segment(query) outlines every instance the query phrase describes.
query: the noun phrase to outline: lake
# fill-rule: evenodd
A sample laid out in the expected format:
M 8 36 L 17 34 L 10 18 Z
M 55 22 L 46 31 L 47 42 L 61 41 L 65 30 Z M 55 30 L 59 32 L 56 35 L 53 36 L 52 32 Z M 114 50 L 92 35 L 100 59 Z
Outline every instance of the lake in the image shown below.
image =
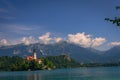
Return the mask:
M 0 72 L 0 80 L 120 80 L 120 67 L 94 67 L 90 68 L 81 68 L 65 69 L 60 69 L 50 70 L 49 72 L 49 70 L 33 71 L 24 71 L 8 72 Z

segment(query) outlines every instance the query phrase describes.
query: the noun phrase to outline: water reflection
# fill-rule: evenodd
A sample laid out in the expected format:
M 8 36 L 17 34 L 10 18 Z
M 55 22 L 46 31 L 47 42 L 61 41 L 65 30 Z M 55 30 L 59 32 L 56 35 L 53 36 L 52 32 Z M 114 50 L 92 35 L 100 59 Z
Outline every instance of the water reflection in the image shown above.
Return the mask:
M 27 80 L 38 80 L 38 76 L 37 73 L 35 73 L 31 74 L 31 72 L 27 74 Z M 41 80 L 41 79 L 40 78 L 40 80 Z
M 0 80 L 120 80 L 120 75 L 119 77 L 120 71 L 120 67 L 115 67 L 113 68 L 86 68 L 70 69 L 63 69 L 55 70 L 47 71 L 49 70 L 43 71 L 45 70 L 41 71 L 31 71 L 15 72 L 0 72 Z
M 73 77 L 70 71 L 69 73 L 69 70 L 59 70 L 57 71 L 50 71 L 40 72 L 42 71 L 34 72 L 29 72 L 27 75 L 27 79 L 25 80 L 72 80 Z
M 42 75 L 39 74 L 35 72 L 29 71 L 31 72 L 28 72 L 27 76 L 26 74 L 27 79 L 25 80 L 42 80 Z

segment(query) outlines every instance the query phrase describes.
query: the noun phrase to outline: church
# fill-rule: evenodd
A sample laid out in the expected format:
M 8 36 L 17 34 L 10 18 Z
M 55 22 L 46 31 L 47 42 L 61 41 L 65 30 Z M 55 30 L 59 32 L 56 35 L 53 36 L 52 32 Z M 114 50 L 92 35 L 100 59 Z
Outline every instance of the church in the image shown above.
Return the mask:
M 41 59 L 37 59 L 37 54 L 34 48 L 33 53 L 33 55 L 32 56 L 28 56 L 25 58 L 29 61 L 35 60 L 36 61 L 40 64 L 42 61 Z

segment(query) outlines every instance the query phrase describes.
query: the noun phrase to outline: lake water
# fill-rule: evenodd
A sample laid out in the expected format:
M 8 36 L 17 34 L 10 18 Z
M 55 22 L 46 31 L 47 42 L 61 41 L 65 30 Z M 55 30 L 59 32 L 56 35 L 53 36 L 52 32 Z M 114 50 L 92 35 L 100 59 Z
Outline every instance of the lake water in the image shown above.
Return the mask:
M 35 71 L 23 71 L 17 72 L 19 71 L 15 72 L 0 72 L 0 80 L 120 80 L 120 67 L 95 67 L 97 68 L 93 67 L 95 68 L 82 68 L 66 69 L 59 69 L 53 70 L 47 71 L 49 70 Z

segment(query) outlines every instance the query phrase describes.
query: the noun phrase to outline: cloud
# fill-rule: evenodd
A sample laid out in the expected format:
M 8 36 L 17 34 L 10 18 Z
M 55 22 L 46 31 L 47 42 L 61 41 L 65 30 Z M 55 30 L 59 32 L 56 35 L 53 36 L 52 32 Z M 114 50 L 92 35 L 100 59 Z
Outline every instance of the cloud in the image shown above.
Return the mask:
M 84 47 L 89 47 L 91 42 L 91 35 L 85 35 L 84 31 L 83 33 L 78 33 L 74 35 L 75 34 L 68 34 L 68 40 L 70 43 L 74 43 L 80 45 Z
M 50 37 L 50 32 L 47 32 L 47 33 L 43 35 L 38 37 L 38 38 L 40 41 L 41 42 L 45 44 L 47 44 L 53 39 L 51 38 Z
M 12 24 L 14 25 L 8 25 L 10 29 L 11 28 L 17 31 L 30 31 L 34 29 L 35 28 L 31 28 L 34 26 L 28 26 L 24 25 Z
M 26 45 L 32 44 L 37 42 L 37 40 L 35 40 L 35 38 L 31 36 L 27 37 L 23 37 L 21 40 L 21 43 L 24 43 Z
M 38 37 L 38 35 L 39 35 L 46 32 L 48 30 L 46 29 L 42 26 L 36 25 L 26 25 L 14 24 L 10 24 L 0 23 L 0 39 L 4 39 L 5 38 L 10 39 L 11 38 L 12 39 L 17 37 L 17 39 L 26 36 L 24 37 L 28 36 L 27 37 L 31 35 L 32 36 Z
M 0 23 L 0 25 L 2 29 L 3 30 L 7 30 L 5 29 L 12 31 L 10 32 L 23 31 L 30 31 L 36 29 L 32 27 L 37 27 L 35 26 L 31 26 L 25 25 L 13 24 L 4 24 Z M 1 17 L 1 16 L 0 15 L 0 17 Z
M 120 42 L 112 42 L 107 45 L 114 46 L 119 46 L 120 44 Z
M 92 40 L 91 47 L 95 47 L 99 46 L 105 42 L 107 40 L 104 38 L 98 37 L 100 38 L 96 38 Z
M 97 37 L 93 38 L 92 35 L 88 34 L 85 34 L 85 32 L 73 34 L 68 34 L 67 38 L 65 39 L 60 37 L 56 37 L 52 36 L 51 38 L 51 33 L 49 32 L 46 33 L 38 37 L 38 39 L 37 39 L 32 36 L 27 37 L 23 37 L 19 39 L 11 40 L 10 42 L 10 39 L 8 44 L 8 41 L 6 39 L 2 39 L 0 42 L 0 45 L 9 45 L 7 44 L 14 45 L 24 43 L 26 45 L 37 43 L 39 42 L 40 43 L 47 44 L 54 43 L 58 43 L 64 40 L 65 41 L 70 42 L 68 43 L 73 43 L 86 48 L 90 47 L 94 48 L 98 48 L 97 47 L 102 45 L 106 40 L 106 39 L 101 37 Z M 118 45 L 119 44 L 120 46 L 120 41 L 119 43 L 115 42 L 114 42 L 110 44 L 113 45 Z M 25 30 L 29 30 L 30 29 L 25 28 Z M 22 27 L 21 29 L 23 29 Z
M 68 42 L 73 43 L 79 45 L 83 47 L 96 47 L 101 45 L 107 40 L 104 38 L 100 38 L 102 37 L 98 38 L 91 38 L 93 37 L 89 34 L 86 35 L 83 31 L 82 33 L 72 34 L 68 34 Z
M 13 24 L 2 24 L 1 22 L 0 26 L 1 26 L 0 32 L 4 32 L 6 34 L 13 34 L 9 36 L 16 35 L 20 35 L 27 36 L 25 35 L 29 36 L 27 35 L 32 35 L 37 32 L 35 31 L 39 29 L 35 28 L 37 27 L 35 26 L 30 25 L 32 26 L 25 25 Z
M 0 46 L 4 46 L 8 45 L 8 41 L 6 39 L 2 39 L 1 41 L 0 39 Z
M 59 37 L 57 39 L 55 36 L 54 41 L 57 43 L 63 41 L 63 39 Z
M 35 44 L 33 43 L 38 43 L 38 39 L 37 41 L 33 36 L 28 36 L 30 37 L 24 37 L 17 39 L 9 40 L 9 41 L 6 39 L 4 39 L 0 40 L 0 46 L 15 45 L 23 43 L 26 45 Z

